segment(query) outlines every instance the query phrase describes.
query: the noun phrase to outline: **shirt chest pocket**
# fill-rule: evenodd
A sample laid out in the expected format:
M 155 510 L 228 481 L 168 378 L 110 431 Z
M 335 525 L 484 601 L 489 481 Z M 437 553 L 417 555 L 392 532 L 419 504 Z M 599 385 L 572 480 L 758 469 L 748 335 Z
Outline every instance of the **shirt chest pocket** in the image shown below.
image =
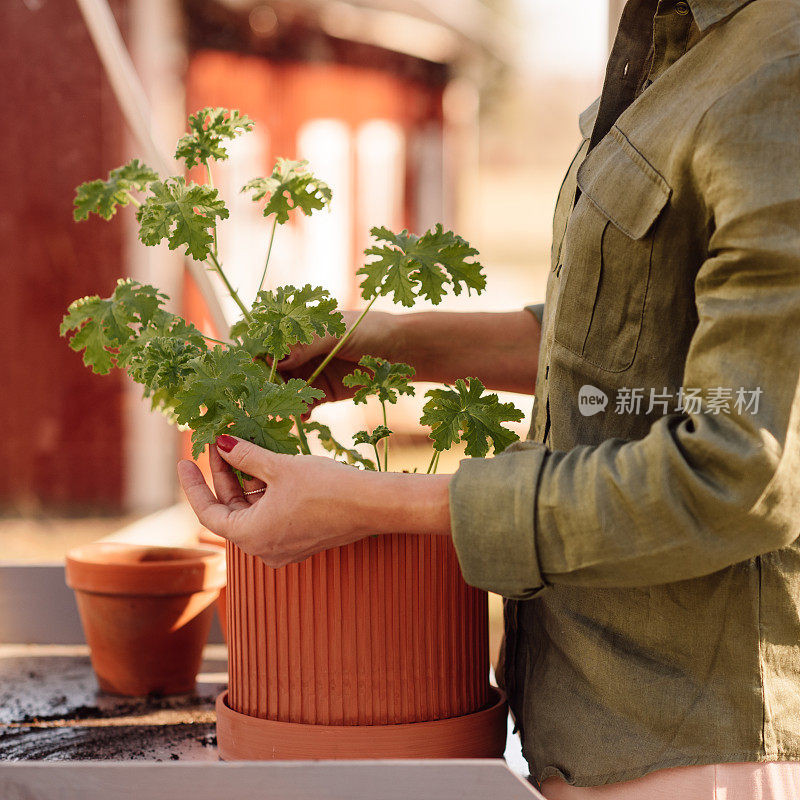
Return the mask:
M 599 368 L 612 372 L 621 372 L 632 366 L 641 334 L 658 220 L 673 192 L 664 178 L 630 143 L 616 126 L 590 153 L 578 171 L 577 180 L 581 195 L 568 224 L 561 255 L 561 283 L 554 333 L 557 342 Z

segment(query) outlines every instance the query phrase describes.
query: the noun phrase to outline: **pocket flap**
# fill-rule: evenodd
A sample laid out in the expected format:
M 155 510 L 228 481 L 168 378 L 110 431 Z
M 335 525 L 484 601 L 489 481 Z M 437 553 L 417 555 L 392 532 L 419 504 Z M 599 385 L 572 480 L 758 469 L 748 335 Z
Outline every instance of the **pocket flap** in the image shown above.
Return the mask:
M 577 182 L 581 191 L 619 230 L 632 239 L 641 239 L 646 235 L 671 197 L 672 189 L 663 177 L 630 142 L 620 129 L 614 126 L 606 137 L 591 151 L 578 170 Z

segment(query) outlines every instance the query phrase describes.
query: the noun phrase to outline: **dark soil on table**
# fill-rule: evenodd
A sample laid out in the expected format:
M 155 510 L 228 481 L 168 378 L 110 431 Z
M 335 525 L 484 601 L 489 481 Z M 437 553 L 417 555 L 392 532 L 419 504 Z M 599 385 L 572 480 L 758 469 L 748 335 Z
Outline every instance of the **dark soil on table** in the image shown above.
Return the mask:
M 0 760 L 77 760 L 96 759 L 165 761 L 191 757 L 213 758 L 213 753 L 206 748 L 216 748 L 214 701 L 223 684 L 200 683 L 197 694 L 174 696 L 152 696 L 140 698 L 116 697 L 99 692 L 88 657 L 75 655 L 37 657 L 13 656 L 0 659 Z M 219 671 L 220 663 L 212 665 Z
M 65 761 L 80 760 L 145 760 L 154 761 L 179 760 L 190 740 L 203 747 L 216 746 L 215 723 L 185 723 L 173 725 L 141 726 L 136 725 L 44 727 L 0 727 L 0 760 L 14 761 L 27 760 Z

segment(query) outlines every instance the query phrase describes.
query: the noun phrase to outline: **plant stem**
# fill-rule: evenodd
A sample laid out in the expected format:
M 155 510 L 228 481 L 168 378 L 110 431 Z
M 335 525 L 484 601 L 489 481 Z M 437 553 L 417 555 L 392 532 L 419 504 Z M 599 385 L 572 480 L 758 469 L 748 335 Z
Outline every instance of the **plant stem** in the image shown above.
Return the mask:
M 211 341 L 225 346 L 229 346 L 230 342 L 225 342 L 205 334 L 201 332 L 200 334 L 203 338 Z
M 209 256 L 212 267 L 221 277 L 230 295 L 239 307 L 242 312 L 244 317 L 248 322 L 253 321 L 250 312 L 244 304 L 236 291 L 233 287 L 222 269 L 221 265 L 213 251 Z
M 215 220 L 212 228 L 213 244 L 213 253 L 215 257 L 218 257 L 217 228 L 216 220 Z M 207 160 L 203 162 L 206 168 L 208 183 L 214 189 L 214 184 L 210 166 Z
M 258 286 L 257 292 L 262 290 L 266 276 L 277 226 L 277 217 L 276 215 L 273 224 L 267 254 L 263 271 Z
M 381 461 L 377 446 L 377 444 L 373 444 L 373 449 L 375 453 L 376 459 L 377 469 L 380 473 L 381 469 Z
M 434 449 L 432 456 L 425 474 L 431 474 L 432 471 L 435 470 L 438 453 L 440 452 Z
M 384 444 L 384 471 L 388 471 L 389 438 L 388 436 L 383 440 Z M 383 414 L 383 422 L 384 426 L 388 429 L 387 418 L 386 405 L 384 401 L 381 401 L 382 410 Z
M 137 209 L 141 207 L 141 202 L 134 197 L 131 193 L 126 191 L 126 194 L 129 200 Z
M 242 301 L 238 293 L 233 287 L 224 272 L 218 259 L 216 222 L 213 227 L 213 250 L 209 256 L 212 266 L 222 279 L 230 296 L 236 303 L 242 312 L 244 317 L 248 321 L 252 321 L 252 315 Z M 301 452 L 308 455 L 311 453 L 304 425 L 300 416 L 295 416 L 294 419 L 301 448 Z M 266 268 L 268 263 L 275 231 L 274 224 L 264 271 L 262 275 L 262 284 L 266 273 Z M 276 362 L 273 358 L 269 376 L 269 382 L 273 383 L 276 376 Z M 205 162 L 209 183 L 213 188 L 213 181 L 210 168 L 207 162 Z
M 317 368 L 307 380 L 307 384 L 311 385 L 328 364 L 337 354 L 347 340 L 353 333 L 362 321 L 374 303 L 379 295 L 375 295 L 363 311 L 354 324 L 342 337 Z
M 273 383 L 284 384 L 285 382 L 281 374 L 277 372 L 277 363 L 274 358 L 271 365 L 267 364 L 265 357 L 261 356 L 256 359 L 264 368 L 268 374 L 268 382 Z
M 303 423 L 300 415 L 293 417 L 297 430 L 299 440 L 300 438 L 301 452 L 307 455 L 311 455 L 311 453 Z
M 311 454 L 306 433 L 304 424 L 300 416 L 296 416 L 291 418 L 294 420 L 301 446 L 301 452 L 307 455 Z M 282 376 L 276 370 L 276 363 L 274 359 L 271 367 L 268 366 L 263 358 L 258 358 L 257 361 L 266 369 L 270 369 L 269 382 L 273 383 L 276 379 L 280 384 L 284 383 Z
M 257 356 L 253 359 L 261 366 L 262 366 L 266 374 L 269 374 L 270 369 L 270 365 L 266 363 L 264 356 Z M 278 376 L 278 377 L 280 381 L 280 376 Z

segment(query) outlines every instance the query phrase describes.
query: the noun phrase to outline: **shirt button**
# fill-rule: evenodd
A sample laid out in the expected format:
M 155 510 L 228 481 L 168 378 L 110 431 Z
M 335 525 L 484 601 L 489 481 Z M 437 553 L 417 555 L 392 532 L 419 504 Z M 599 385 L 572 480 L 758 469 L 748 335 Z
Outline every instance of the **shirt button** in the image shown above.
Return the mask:
M 690 8 L 687 2 L 681 1 L 677 2 L 675 6 L 675 10 L 678 14 L 682 15 L 686 15 L 690 13 Z

